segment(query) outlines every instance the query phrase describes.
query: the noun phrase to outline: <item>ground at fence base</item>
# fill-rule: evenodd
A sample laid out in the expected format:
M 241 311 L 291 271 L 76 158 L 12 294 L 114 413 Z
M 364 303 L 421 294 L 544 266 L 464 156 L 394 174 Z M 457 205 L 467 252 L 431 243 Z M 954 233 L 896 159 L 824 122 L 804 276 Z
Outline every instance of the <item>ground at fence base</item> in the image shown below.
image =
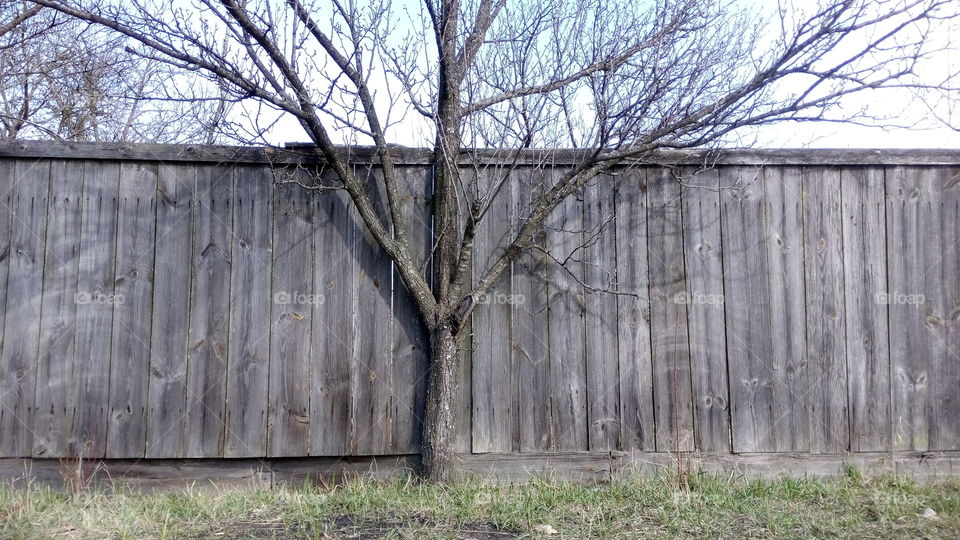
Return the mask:
M 895 472 L 922 480 L 960 478 L 960 452 L 924 452 L 816 454 L 720 454 L 614 453 L 459 454 L 456 459 L 457 474 L 499 481 L 518 482 L 540 477 L 587 481 L 606 481 L 618 475 L 668 473 L 701 471 L 738 477 L 818 476 L 827 477 L 843 475 L 852 469 L 868 474 Z M 416 464 L 416 455 L 338 458 L 206 459 L 151 460 L 96 460 L 0 459 L 0 481 L 18 484 L 31 482 L 67 488 L 93 487 L 147 491 L 213 486 L 271 487 L 280 485 L 331 484 L 356 476 L 386 477 L 410 474 Z

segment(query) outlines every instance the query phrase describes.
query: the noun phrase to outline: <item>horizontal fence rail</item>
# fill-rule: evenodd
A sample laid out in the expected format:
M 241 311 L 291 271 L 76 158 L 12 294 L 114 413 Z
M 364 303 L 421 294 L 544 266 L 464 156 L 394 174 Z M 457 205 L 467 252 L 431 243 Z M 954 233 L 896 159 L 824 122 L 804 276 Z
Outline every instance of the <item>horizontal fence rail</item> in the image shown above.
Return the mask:
M 457 411 L 459 453 L 669 452 L 822 454 L 960 450 L 960 152 L 802 151 L 662 154 L 661 164 L 637 164 L 597 178 L 557 210 L 533 248 L 516 261 L 475 312 L 465 349 Z M 363 228 L 343 192 L 311 189 L 319 163 L 307 147 L 280 152 L 222 147 L 125 146 L 16 143 L 0 146 L 0 458 L 216 458 L 389 456 L 417 454 L 428 342 L 400 278 Z M 475 276 L 496 258 L 534 198 L 577 157 L 571 151 L 550 162 L 531 152 L 513 170 L 476 236 Z M 431 229 L 429 163 L 418 151 L 408 151 L 398 174 L 414 257 L 427 269 Z M 513 161 L 486 150 L 477 165 L 465 166 L 481 192 L 501 178 Z M 355 167 L 364 175 L 379 175 L 371 154 L 359 148 Z

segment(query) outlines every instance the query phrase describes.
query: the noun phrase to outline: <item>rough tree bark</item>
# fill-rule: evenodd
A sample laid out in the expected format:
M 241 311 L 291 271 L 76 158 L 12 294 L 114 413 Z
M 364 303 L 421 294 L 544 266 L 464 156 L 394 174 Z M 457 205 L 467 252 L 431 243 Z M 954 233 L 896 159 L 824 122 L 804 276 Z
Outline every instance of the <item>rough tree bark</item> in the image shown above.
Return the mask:
M 454 414 L 453 410 L 458 383 L 456 376 L 460 360 L 457 335 L 451 322 L 443 322 L 436 327 L 431 334 L 430 351 L 430 362 L 427 385 L 427 397 L 422 431 L 420 476 L 436 481 L 446 481 L 450 479 L 453 453 L 454 427 Z

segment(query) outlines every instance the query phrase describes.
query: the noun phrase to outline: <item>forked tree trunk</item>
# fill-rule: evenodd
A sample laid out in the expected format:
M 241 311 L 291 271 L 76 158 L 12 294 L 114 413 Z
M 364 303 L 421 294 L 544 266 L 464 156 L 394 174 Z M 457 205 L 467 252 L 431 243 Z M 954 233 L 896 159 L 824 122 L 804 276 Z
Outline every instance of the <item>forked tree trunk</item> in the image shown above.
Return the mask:
M 458 341 L 449 323 L 442 323 L 437 326 L 431 335 L 430 352 L 430 362 L 427 385 L 425 412 L 422 428 L 421 468 L 420 473 L 423 479 L 434 482 L 444 482 L 450 479 L 453 454 L 454 426 L 454 400 L 457 384 L 456 375 L 459 358 Z

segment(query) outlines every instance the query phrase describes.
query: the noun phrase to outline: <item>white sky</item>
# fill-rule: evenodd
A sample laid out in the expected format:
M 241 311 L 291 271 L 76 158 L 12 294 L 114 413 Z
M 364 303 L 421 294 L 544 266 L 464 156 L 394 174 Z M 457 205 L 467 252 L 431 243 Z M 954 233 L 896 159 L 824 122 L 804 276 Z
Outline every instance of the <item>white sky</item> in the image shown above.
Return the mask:
M 903 125 L 918 124 L 924 126 L 910 129 L 873 127 L 834 123 L 803 123 L 789 122 L 761 127 L 753 132 L 740 133 L 742 142 L 724 145 L 729 147 L 748 146 L 759 148 L 949 148 L 960 149 L 960 95 L 955 95 L 952 100 L 943 100 L 928 107 L 910 92 L 869 91 L 843 102 L 848 106 L 859 108 L 867 104 L 873 113 L 890 116 L 892 122 Z M 393 127 L 387 139 L 408 146 L 421 146 L 432 142 L 432 135 L 424 133 L 422 117 L 412 114 L 416 119 Z M 288 116 L 280 119 L 267 136 L 268 143 L 280 145 L 291 142 L 308 142 L 309 138 L 292 117 Z M 947 55 L 942 55 L 922 65 L 924 72 L 917 74 L 926 79 L 939 81 L 943 74 L 960 72 L 960 60 Z M 933 37 L 937 42 L 948 44 L 953 40 L 952 32 L 947 31 Z M 929 112 L 931 107 L 942 118 L 950 118 L 957 130 L 946 126 Z M 764 9 L 773 6 L 764 4 L 767 0 L 753 0 Z M 334 133 L 334 140 L 342 139 Z

